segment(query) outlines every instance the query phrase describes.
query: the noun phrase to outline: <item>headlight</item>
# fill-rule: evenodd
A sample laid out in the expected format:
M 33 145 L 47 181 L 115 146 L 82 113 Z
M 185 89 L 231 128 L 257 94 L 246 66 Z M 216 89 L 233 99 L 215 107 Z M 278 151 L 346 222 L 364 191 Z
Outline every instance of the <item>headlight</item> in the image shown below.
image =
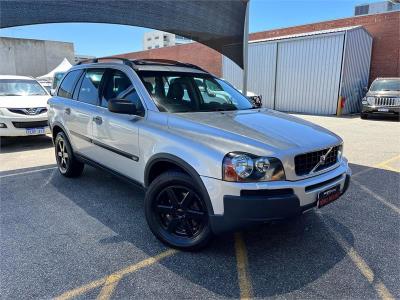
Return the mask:
M 270 157 L 261 157 L 246 153 L 234 152 L 226 155 L 223 161 L 223 181 L 239 182 L 273 181 L 286 180 L 282 164 L 279 159 Z
M 374 105 L 375 103 L 375 98 L 373 97 L 366 97 L 367 102 L 371 105 Z
M 338 162 L 341 161 L 341 160 L 343 156 L 343 151 L 344 147 L 343 144 L 339 146 L 337 154 L 337 160 Z

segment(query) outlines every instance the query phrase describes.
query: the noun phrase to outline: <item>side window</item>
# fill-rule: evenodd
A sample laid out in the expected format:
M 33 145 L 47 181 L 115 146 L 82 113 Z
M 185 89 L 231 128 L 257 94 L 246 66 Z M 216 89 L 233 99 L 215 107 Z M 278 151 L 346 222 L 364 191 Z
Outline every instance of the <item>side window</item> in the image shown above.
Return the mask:
M 81 70 L 75 70 L 70 72 L 65 76 L 65 77 L 61 84 L 57 94 L 58 96 L 71 99 L 77 79 L 78 79 L 81 73 Z
M 81 85 L 79 91 L 78 100 L 89 104 L 96 105 L 98 104 L 99 90 L 100 83 L 106 69 L 87 69 L 83 77 Z
M 103 94 L 101 98 L 101 107 L 107 107 L 109 99 L 124 99 L 129 100 L 136 105 L 137 111 L 143 111 L 143 107 L 138 94 L 133 85 L 131 81 L 126 74 L 121 71 L 117 70 L 112 70 L 108 78 L 103 90 Z

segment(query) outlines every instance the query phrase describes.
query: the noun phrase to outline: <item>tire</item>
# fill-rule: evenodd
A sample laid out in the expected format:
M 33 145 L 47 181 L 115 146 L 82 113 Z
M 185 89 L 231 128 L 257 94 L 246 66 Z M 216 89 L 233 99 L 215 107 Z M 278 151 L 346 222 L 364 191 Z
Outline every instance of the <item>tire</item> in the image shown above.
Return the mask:
M 163 173 L 159 176 L 150 184 L 145 197 L 145 213 L 147 222 L 152 232 L 160 241 L 169 246 L 183 250 L 197 250 L 206 246 L 210 240 L 212 236 L 206 204 L 200 190 L 189 175 L 178 171 L 171 171 Z
M 55 139 L 55 153 L 58 169 L 61 174 L 66 177 L 79 177 L 82 173 L 84 168 L 84 164 L 78 161 L 74 155 L 72 148 L 69 141 L 64 132 L 59 132 Z
M 361 113 L 361 117 L 360 115 L 361 119 L 368 119 L 368 114 L 366 113 Z

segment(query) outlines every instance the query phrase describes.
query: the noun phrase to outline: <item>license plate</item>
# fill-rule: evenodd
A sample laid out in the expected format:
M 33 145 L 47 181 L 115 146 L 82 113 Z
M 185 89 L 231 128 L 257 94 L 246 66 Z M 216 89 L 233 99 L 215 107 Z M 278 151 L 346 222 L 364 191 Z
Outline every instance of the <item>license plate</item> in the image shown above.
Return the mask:
M 379 107 L 378 112 L 387 112 L 390 110 L 386 108 L 380 108 Z
M 43 128 L 27 128 L 26 130 L 26 134 L 29 135 L 34 135 L 45 134 L 45 129 Z
M 338 185 L 333 187 L 319 193 L 318 196 L 317 203 L 317 207 L 320 208 L 336 200 L 340 197 L 340 185 Z

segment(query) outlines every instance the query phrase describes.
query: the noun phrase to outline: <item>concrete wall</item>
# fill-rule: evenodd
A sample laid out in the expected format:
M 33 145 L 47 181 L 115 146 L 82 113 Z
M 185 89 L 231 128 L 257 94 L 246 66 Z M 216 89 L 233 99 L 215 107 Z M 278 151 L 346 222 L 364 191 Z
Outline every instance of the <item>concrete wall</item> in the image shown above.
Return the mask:
M 37 77 L 46 74 L 58 66 L 65 57 L 72 63 L 74 62 L 74 47 L 73 43 L 26 39 L 21 39 L 4 37 L 0 37 L 0 74 L 5 75 L 21 75 Z

